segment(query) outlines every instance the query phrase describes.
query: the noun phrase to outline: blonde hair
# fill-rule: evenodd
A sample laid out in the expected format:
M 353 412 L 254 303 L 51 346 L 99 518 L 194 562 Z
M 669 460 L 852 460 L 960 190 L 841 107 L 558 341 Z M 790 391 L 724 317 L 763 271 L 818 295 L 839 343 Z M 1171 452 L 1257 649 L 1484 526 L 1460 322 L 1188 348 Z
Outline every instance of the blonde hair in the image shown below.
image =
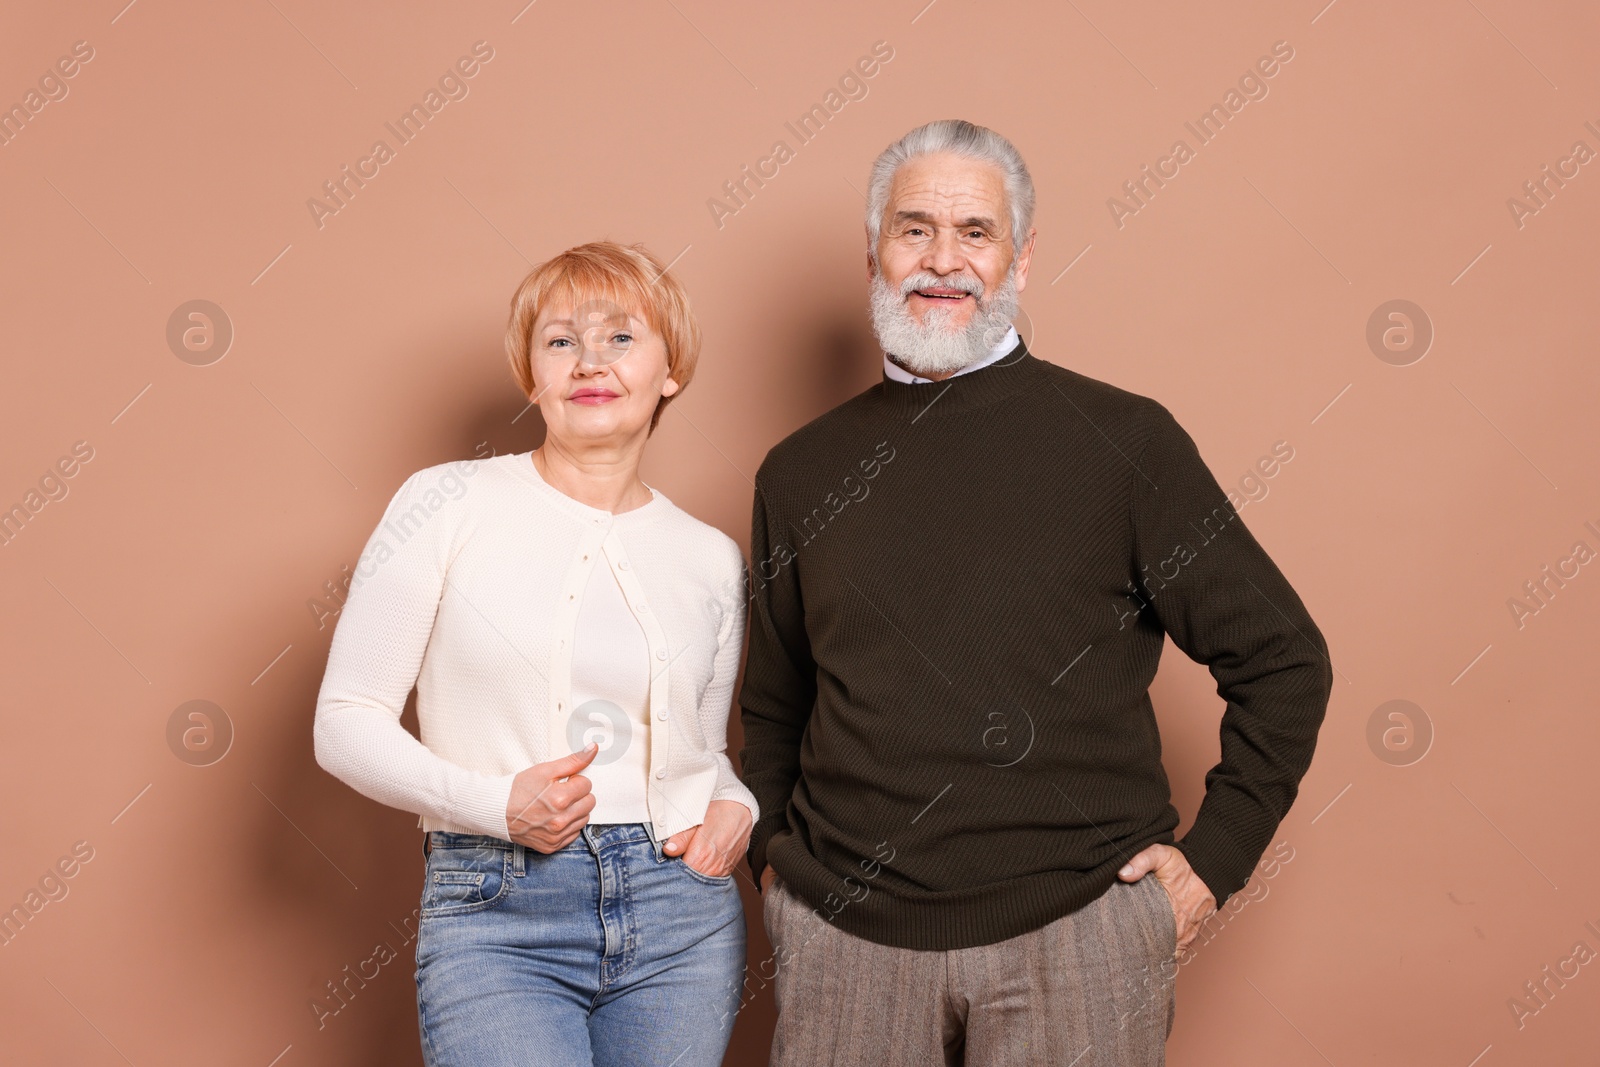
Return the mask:
M 642 244 L 626 246 L 607 240 L 578 245 L 532 268 L 512 295 L 506 335 L 506 349 L 512 372 L 524 394 L 533 397 L 535 385 L 531 364 L 533 326 L 540 313 L 550 306 L 571 306 L 596 299 L 609 301 L 648 322 L 666 343 L 668 373 L 679 385 L 677 392 L 660 398 L 649 424 L 652 433 L 669 401 L 681 395 L 693 376 L 701 346 L 701 333 L 684 288 Z

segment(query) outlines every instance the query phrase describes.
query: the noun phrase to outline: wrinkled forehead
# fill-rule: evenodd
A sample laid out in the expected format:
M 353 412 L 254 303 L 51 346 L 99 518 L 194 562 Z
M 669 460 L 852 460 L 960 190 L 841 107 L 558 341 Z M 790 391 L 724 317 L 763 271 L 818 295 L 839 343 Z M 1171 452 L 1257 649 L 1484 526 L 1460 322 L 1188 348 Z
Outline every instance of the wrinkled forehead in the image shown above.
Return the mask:
M 885 221 L 892 223 L 898 218 L 926 218 L 930 221 L 959 225 L 984 219 L 991 227 L 1006 228 L 1007 199 L 1003 171 L 992 163 L 946 154 L 938 154 L 909 160 L 897 170 L 891 185 L 885 211 Z

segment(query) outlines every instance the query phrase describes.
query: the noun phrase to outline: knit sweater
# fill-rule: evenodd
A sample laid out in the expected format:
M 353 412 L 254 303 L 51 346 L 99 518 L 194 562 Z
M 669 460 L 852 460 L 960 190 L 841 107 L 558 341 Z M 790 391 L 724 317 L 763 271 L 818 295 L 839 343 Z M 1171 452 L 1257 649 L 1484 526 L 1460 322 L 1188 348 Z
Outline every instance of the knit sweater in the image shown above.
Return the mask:
M 1153 842 L 1176 844 L 1221 906 L 1247 879 L 1298 792 L 1330 694 L 1332 673 L 1325 642 L 1300 599 L 1234 510 L 1188 435 L 1161 403 L 1043 361 L 1020 347 L 1013 356 L 969 374 L 917 385 L 888 378 L 803 427 L 773 447 L 757 473 L 752 536 L 750 644 L 741 691 L 744 777 L 765 813 L 753 831 L 748 858 L 757 879 L 770 862 L 790 888 L 843 930 L 878 943 L 916 949 L 950 949 L 997 942 L 1043 926 L 1100 896 L 1130 857 Z M 1166 637 L 1211 671 L 1224 702 L 1220 753 L 1194 824 L 1180 842 L 1149 689 Z
M 433 466 L 412 474 L 394 495 L 362 555 L 333 637 L 314 716 L 315 755 L 321 767 L 380 803 L 419 813 L 422 828 L 510 838 L 507 813 L 513 777 L 530 766 L 582 749 L 590 723 L 572 716 L 572 650 L 584 592 L 594 568 L 610 565 L 647 637 L 651 664 L 648 804 L 658 838 L 700 823 L 711 799 L 733 799 L 760 811 L 725 755 L 727 725 L 746 623 L 744 559 L 728 536 L 686 514 L 654 488 L 649 504 L 616 514 L 581 503 L 543 481 L 527 452 Z M 402 726 L 399 717 L 415 684 L 420 741 Z

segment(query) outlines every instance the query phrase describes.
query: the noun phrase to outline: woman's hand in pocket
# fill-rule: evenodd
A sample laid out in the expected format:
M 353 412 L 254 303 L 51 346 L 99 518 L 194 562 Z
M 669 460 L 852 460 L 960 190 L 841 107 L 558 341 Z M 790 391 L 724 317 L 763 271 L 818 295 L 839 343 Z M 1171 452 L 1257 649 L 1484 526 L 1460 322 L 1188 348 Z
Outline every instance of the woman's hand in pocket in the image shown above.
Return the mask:
M 713 877 L 728 876 L 746 852 L 752 827 L 751 811 L 744 804 L 729 800 L 712 800 L 708 806 L 703 823 L 672 835 L 663 848 L 668 856 L 681 856 L 686 864 L 699 873 Z

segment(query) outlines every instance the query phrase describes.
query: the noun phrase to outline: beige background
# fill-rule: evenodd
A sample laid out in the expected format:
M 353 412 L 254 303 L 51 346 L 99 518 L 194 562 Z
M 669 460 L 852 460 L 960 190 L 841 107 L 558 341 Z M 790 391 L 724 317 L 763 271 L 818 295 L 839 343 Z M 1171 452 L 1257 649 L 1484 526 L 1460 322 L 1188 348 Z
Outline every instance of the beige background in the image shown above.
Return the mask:
M 307 605 L 354 560 L 391 493 L 412 470 L 446 460 L 534 447 L 540 432 L 506 371 L 500 342 L 509 292 L 533 261 L 599 236 L 647 243 L 685 278 L 708 336 L 700 375 L 652 440 L 646 480 L 747 545 L 752 473 L 770 444 L 879 375 L 865 312 L 861 192 L 873 154 L 914 124 L 956 114 L 1006 132 L 1027 156 L 1039 190 L 1039 241 L 1022 324 L 1042 357 L 1163 401 L 1189 430 L 1221 483 L 1234 486 L 1280 440 L 1295 452 L 1241 515 L 1287 573 L 1329 638 L 1338 680 L 1314 764 L 1276 840 L 1280 857 L 1182 973 L 1170 1063 L 1198 1065 L 1576 1064 L 1596 1058 L 1600 965 L 1583 966 L 1539 1006 L 1522 987 L 1600 938 L 1600 863 L 1594 847 L 1598 566 L 1585 566 L 1519 627 L 1507 602 L 1581 540 L 1600 551 L 1594 336 L 1600 163 L 1589 163 L 1520 227 L 1506 201 L 1583 142 L 1600 151 L 1600 15 L 1592 4 L 1489 0 L 1197 5 L 910 2 L 737 5 L 701 0 L 381 5 L 114 1 L 83 5 L 8 4 L 0 30 L 0 104 L 18 103 L 78 40 L 94 54 L 0 151 L 5 388 L 0 398 L 0 507 L 17 505 L 80 440 L 94 455 L 0 552 L 5 661 L 0 908 L 21 904 L 78 841 L 93 854 L 0 950 L 0 1011 L 8 1064 L 418 1064 L 411 944 L 402 935 L 421 886 L 416 818 L 362 799 L 314 765 L 310 719 L 331 633 Z M 1204 670 L 1173 652 L 1155 684 L 1169 768 L 1187 825 L 1216 752 L 1220 703 Z M 1159 157 L 1278 40 L 1294 58 L 1135 215 L 1114 223 L 1106 201 Z M 219 304 L 236 333 L 226 356 L 201 367 L 177 358 L 165 339 L 169 316 L 195 298 Z M 1368 348 L 1367 319 L 1394 298 L 1419 304 L 1436 334 L 1421 361 L 1397 367 Z M 168 747 L 168 719 L 191 699 L 217 704 L 234 734 L 223 759 L 193 767 Z M 384 130 L 480 40 L 494 55 L 409 145 Z M 880 40 L 894 55 L 807 145 L 785 130 Z M 319 229 L 306 202 L 382 137 L 395 157 Z M 706 202 L 782 138 L 795 156 L 720 228 Z M 398 954 L 319 1028 L 311 1001 L 387 940 Z M 1420 727 L 1370 746 L 1367 722 L 1387 700 L 1412 701 L 1434 734 L 1421 761 Z M 773 1008 L 763 992 L 741 1017 L 728 1063 L 763 1063 Z M 768 952 L 750 892 L 753 962 Z

